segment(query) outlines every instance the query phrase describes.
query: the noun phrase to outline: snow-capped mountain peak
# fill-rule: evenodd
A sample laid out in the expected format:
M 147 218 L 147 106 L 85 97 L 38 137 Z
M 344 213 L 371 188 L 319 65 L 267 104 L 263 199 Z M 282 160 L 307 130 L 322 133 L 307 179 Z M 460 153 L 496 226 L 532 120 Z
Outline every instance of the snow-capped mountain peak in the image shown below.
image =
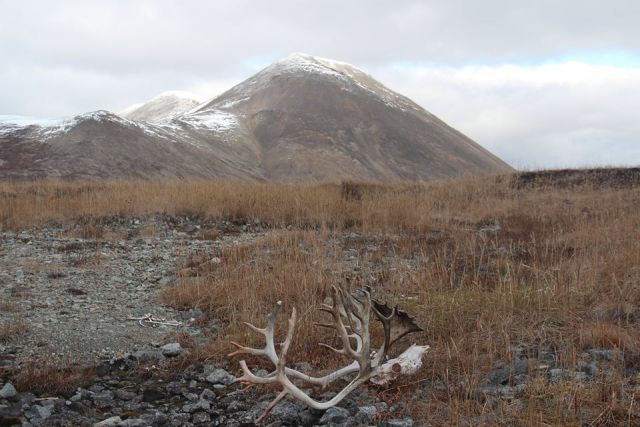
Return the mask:
M 118 114 L 132 120 L 143 121 L 155 124 L 162 124 L 167 123 L 178 116 L 196 108 L 201 102 L 194 96 L 185 92 L 172 91 L 163 93 L 147 102 L 143 103 L 135 104 L 123 110 Z

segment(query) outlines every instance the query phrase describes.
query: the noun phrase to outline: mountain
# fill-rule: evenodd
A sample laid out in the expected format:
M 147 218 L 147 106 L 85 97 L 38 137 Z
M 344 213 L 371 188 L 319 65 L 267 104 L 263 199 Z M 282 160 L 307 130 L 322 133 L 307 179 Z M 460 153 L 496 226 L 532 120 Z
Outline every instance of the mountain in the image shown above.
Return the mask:
M 490 173 L 511 169 L 504 162 L 409 99 L 392 91 L 362 71 L 348 64 L 301 54 L 294 54 L 271 65 L 212 100 L 199 104 L 195 100 L 173 94 L 166 94 L 117 114 L 100 111 L 56 121 L 34 121 L 27 118 L 0 116 L 0 179 L 19 179 L 54 177 L 85 179 L 126 178 L 217 177 L 285 182 L 351 179 L 362 180 L 424 180 L 449 177 L 465 173 Z
M 199 105 L 199 101 L 185 94 L 174 92 L 167 92 L 145 103 L 134 105 L 120 112 L 119 115 L 128 119 L 136 121 L 143 121 L 158 124 L 165 123 L 176 117 L 193 109 Z

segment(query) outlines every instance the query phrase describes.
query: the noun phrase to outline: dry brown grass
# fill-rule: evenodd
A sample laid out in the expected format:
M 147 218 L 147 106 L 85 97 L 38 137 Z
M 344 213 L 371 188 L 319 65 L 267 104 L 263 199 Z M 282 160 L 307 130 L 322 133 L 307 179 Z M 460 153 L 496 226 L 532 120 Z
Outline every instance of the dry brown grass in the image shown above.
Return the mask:
M 47 396 L 66 395 L 74 391 L 79 387 L 86 386 L 95 376 L 95 371 L 91 368 L 84 367 L 74 364 L 65 364 L 58 361 L 40 360 L 32 359 L 22 364 L 15 378 L 15 384 L 17 389 L 21 391 L 29 391 L 40 396 Z
M 373 390 L 389 401 L 420 395 L 421 399 L 408 401 L 411 415 L 434 425 L 462 425 L 489 412 L 518 425 L 633 425 L 639 421 L 632 372 L 638 372 L 640 311 L 640 189 L 580 184 L 571 186 L 513 185 L 512 177 L 488 178 L 422 184 L 368 185 L 355 183 L 316 185 L 247 184 L 200 182 L 73 184 L 47 183 L 0 186 L 0 218 L 5 229 L 76 218 L 156 213 L 181 214 L 267 223 L 275 229 L 264 238 L 223 251 L 220 263 L 212 263 L 202 254 L 195 254 L 177 269 L 183 274 L 176 286 L 164 290 L 164 300 L 180 307 L 199 307 L 223 323 L 219 340 L 211 343 L 202 357 L 224 357 L 229 339 L 258 345 L 258 339 L 237 324 L 241 319 L 261 325 L 276 300 L 284 300 L 286 313 L 294 304 L 301 314 L 296 337 L 295 359 L 329 367 L 339 362 L 319 349 L 316 342 L 330 337 L 311 328 L 318 315 L 313 309 L 327 296 L 330 284 L 348 280 L 353 286 L 372 285 L 378 296 L 392 301 L 416 316 L 426 331 L 410 339 L 432 346 L 419 375 L 384 390 Z M 542 351 L 553 355 L 558 366 L 572 370 L 586 348 L 622 349 L 624 360 L 612 366 L 609 375 L 585 384 L 569 381 L 551 385 L 541 371 L 516 404 L 504 399 L 480 400 L 473 392 L 497 365 L 513 360 L 513 346 L 525 347 L 532 360 Z M 346 251 L 357 251 L 356 260 L 349 260 Z
M 0 343 L 7 342 L 15 338 L 20 334 L 27 332 L 29 326 L 27 322 L 23 320 L 18 318 L 13 317 L 6 320 L 0 322 Z
M 324 224 L 330 227 L 397 228 L 424 229 L 429 227 L 429 217 L 423 214 L 426 201 L 408 186 L 400 185 L 384 187 L 384 191 L 359 198 L 343 197 L 340 184 L 312 185 L 256 184 L 208 181 L 177 181 L 157 182 L 141 181 L 96 183 L 92 184 L 46 181 L 34 183 L 0 183 L 0 228 L 17 228 L 41 224 L 52 221 L 68 222 L 72 221 L 86 225 L 79 232 L 80 236 L 101 237 L 102 231 L 90 220 L 118 215 L 137 216 L 153 213 L 164 213 L 172 215 L 186 215 L 246 221 L 260 220 L 275 226 L 295 225 L 304 226 L 318 226 Z

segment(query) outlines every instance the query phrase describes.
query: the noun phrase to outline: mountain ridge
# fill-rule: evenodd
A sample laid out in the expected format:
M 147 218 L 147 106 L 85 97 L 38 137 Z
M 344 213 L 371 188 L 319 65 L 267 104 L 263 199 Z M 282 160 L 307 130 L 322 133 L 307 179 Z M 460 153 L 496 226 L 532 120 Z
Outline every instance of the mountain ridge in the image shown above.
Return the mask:
M 147 102 L 126 110 L 120 115 L 102 110 L 43 125 L 19 123 L 0 118 L 0 178 L 19 179 L 50 177 L 92 179 L 133 177 L 140 178 L 228 178 L 286 182 L 352 179 L 375 181 L 392 180 L 421 180 L 450 177 L 464 173 L 491 173 L 511 169 L 506 163 L 405 96 L 395 93 L 366 73 L 349 64 L 303 54 L 293 54 L 274 63 L 214 98 L 201 103 L 186 96 L 163 94 Z

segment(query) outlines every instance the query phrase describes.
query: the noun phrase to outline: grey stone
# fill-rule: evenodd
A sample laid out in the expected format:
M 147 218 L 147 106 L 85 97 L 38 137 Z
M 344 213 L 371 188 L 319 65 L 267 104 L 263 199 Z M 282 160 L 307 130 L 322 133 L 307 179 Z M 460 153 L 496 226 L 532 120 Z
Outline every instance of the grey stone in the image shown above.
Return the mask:
M 493 372 L 489 376 L 489 380 L 490 384 L 495 385 L 502 385 L 507 383 L 512 378 L 519 375 L 524 374 L 528 372 L 528 365 L 526 361 L 519 359 L 515 359 L 513 362 L 506 366 Z
M 116 427 L 148 427 L 148 426 L 147 422 L 143 419 L 139 418 L 129 418 L 118 423 Z
M 387 412 L 389 409 L 388 404 L 385 402 L 377 402 L 379 403 L 375 403 L 374 405 L 379 412 Z
M 93 427 L 115 427 L 122 421 L 120 417 L 118 416 L 114 416 L 101 421 L 94 424 Z
M 133 353 L 132 356 L 134 359 L 141 363 L 154 362 L 158 362 L 164 360 L 165 358 L 161 351 L 157 349 L 140 349 Z
M 189 309 L 191 310 L 182 311 L 178 313 L 177 314 L 179 319 L 182 320 L 189 320 L 194 319 L 196 320 L 200 318 L 204 315 L 203 311 L 199 309 Z
M 161 351 L 164 356 L 169 357 L 174 357 L 179 356 L 182 352 L 182 348 L 180 344 L 176 342 L 177 343 L 172 343 L 166 344 L 161 347 Z
M 201 424 L 206 423 L 211 421 L 211 419 L 210 415 L 206 412 L 201 411 L 199 412 L 195 412 L 192 417 L 192 422 L 195 424 Z
M 184 392 L 183 395 L 186 399 L 192 402 L 194 402 L 198 401 L 199 397 L 196 393 L 186 392 Z
M 147 425 L 157 427 L 164 425 L 167 421 L 168 417 L 164 414 L 158 411 L 151 413 L 147 413 L 143 415 L 139 418 L 147 423 Z
M 589 379 L 589 375 L 585 372 L 575 372 L 574 375 L 574 379 L 579 382 L 587 382 Z
M 408 418 L 396 419 L 391 419 L 383 421 L 378 425 L 381 427 L 411 427 L 415 424 L 414 423 L 413 419 L 406 417 Z
M 9 382 L 8 381 L 0 390 L 0 398 L 4 398 L 6 399 L 14 397 L 17 395 L 17 392 L 13 385 Z
M 216 395 L 212 390 L 208 389 L 204 389 L 200 395 L 200 399 L 203 399 L 208 401 L 212 401 L 216 399 Z
M 170 426 L 179 427 L 186 425 L 189 421 L 191 417 L 189 414 L 183 413 L 179 413 L 175 414 L 172 414 L 170 418 Z
M 591 349 L 587 351 L 592 358 L 596 360 L 611 361 L 618 361 L 623 359 L 623 352 L 619 350 L 611 349 Z
M 229 385 L 235 381 L 235 377 L 230 374 L 224 369 L 215 369 L 214 371 L 207 375 L 206 380 L 208 382 L 215 385 L 218 384 L 225 385 Z
M 197 226 L 191 223 L 188 223 L 183 226 L 183 231 L 188 233 L 192 233 L 196 231 L 198 228 Z
M 327 410 L 321 418 L 319 422 L 320 425 L 336 424 L 345 423 L 349 417 L 350 413 L 346 409 L 339 407 L 332 407 Z
M 324 412 L 310 408 L 306 408 L 298 413 L 299 423 L 304 426 L 312 426 L 317 424 Z
M 114 392 L 114 396 L 118 399 L 127 401 L 132 400 L 137 396 L 136 393 L 129 391 L 121 389 L 119 389 Z
M 203 399 L 199 399 L 197 402 L 189 404 L 183 405 L 182 410 L 184 412 L 189 413 L 193 413 L 199 411 L 206 411 L 210 410 L 210 404 L 207 400 Z
M 232 412 L 239 412 L 248 409 L 249 405 L 247 402 L 244 402 L 240 400 L 234 400 L 229 403 L 227 407 L 227 411 Z
M 554 382 L 558 382 L 562 381 L 567 380 L 572 376 L 571 371 L 563 369 L 558 368 L 554 368 L 549 371 L 549 376 L 551 381 Z
M 291 401 L 283 401 L 274 407 L 270 415 L 269 420 L 278 420 L 288 425 L 299 425 L 299 413 L 303 408 L 299 405 Z
M 370 423 L 374 419 L 378 412 L 378 409 L 373 405 L 369 405 L 367 406 L 363 406 L 359 407 L 355 417 L 356 422 L 362 424 L 366 424 Z
M 514 399 L 516 392 L 516 388 L 509 386 L 485 386 L 473 390 L 473 397 L 479 400 L 482 400 L 488 396 L 495 397 L 502 397 L 508 399 Z
M 39 420 L 46 420 L 51 416 L 52 412 L 51 407 L 39 405 L 34 405 L 29 410 L 25 412 L 25 416 L 30 420 L 36 421 Z
M 163 399 L 165 399 L 167 396 L 165 392 L 159 389 L 153 388 L 148 388 L 143 391 L 142 400 L 144 402 L 154 402 Z
M 114 406 L 114 394 L 110 391 L 107 391 L 94 394 L 93 399 L 94 403 L 98 409 L 106 409 L 110 408 Z

